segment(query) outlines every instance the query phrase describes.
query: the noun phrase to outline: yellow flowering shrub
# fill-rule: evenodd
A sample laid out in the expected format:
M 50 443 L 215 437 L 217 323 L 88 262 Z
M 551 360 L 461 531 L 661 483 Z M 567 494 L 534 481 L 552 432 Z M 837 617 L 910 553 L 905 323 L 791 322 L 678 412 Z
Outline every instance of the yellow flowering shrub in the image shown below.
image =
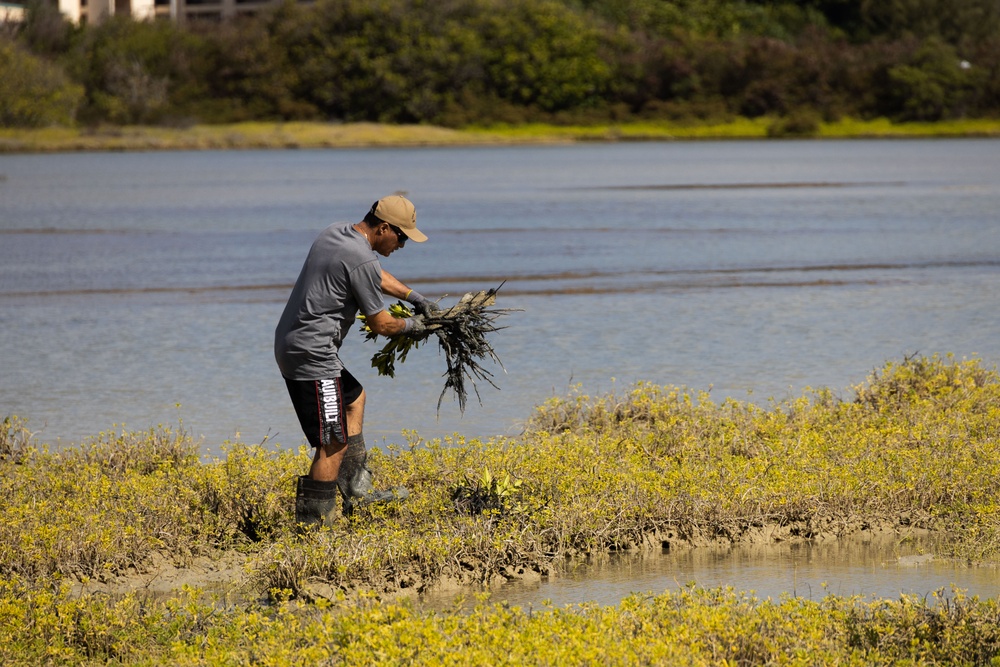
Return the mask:
M 641 383 L 620 394 L 555 398 L 538 407 L 518 438 L 421 440 L 415 433 L 369 457 L 379 487 L 407 486 L 413 495 L 405 502 L 363 508 L 331 528 L 299 534 L 294 525 L 294 482 L 309 466 L 309 451 L 227 443 L 219 458 L 204 458 L 186 434 L 168 429 L 101 434 L 81 446 L 52 452 L 35 443 L 24 421 L 8 416 L 0 429 L 0 664 L 324 664 L 754 664 L 882 664 L 936 662 L 988 664 L 999 652 L 997 603 L 963 598 L 867 602 L 855 599 L 757 601 L 737 591 L 688 589 L 664 595 L 634 596 L 613 607 L 527 610 L 482 604 L 472 612 L 427 614 L 377 598 L 401 590 L 422 591 L 446 578 L 475 585 L 548 572 L 579 556 L 597 557 L 618 550 L 767 538 L 788 540 L 847 535 L 871 527 L 936 529 L 948 537 L 953 558 L 994 562 L 1000 553 L 1000 375 L 976 362 L 933 357 L 887 363 L 843 400 L 824 389 L 762 406 Z M 80 593 L 72 584 L 144 571 L 154 554 L 182 563 L 194 557 L 232 548 L 245 552 L 250 583 L 244 604 L 233 605 L 189 589 L 165 598 Z
M 877 601 L 830 596 L 818 601 L 796 598 L 763 601 L 730 589 L 687 588 L 660 594 L 633 594 L 614 607 L 591 604 L 526 609 L 482 601 L 470 611 L 425 612 L 409 605 L 382 601 L 369 597 L 333 605 L 296 602 L 232 606 L 188 587 L 169 599 L 144 598 L 138 595 L 73 597 L 58 586 L 28 586 L 16 580 L 0 580 L 0 662 L 5 665 L 171 664 L 180 666 L 265 664 L 278 666 L 326 664 L 361 665 L 627 665 L 650 664 L 719 665 L 779 664 L 804 665 L 990 664 L 1000 653 L 1000 608 L 996 601 L 967 598 L 958 593 L 946 599 L 903 598 Z

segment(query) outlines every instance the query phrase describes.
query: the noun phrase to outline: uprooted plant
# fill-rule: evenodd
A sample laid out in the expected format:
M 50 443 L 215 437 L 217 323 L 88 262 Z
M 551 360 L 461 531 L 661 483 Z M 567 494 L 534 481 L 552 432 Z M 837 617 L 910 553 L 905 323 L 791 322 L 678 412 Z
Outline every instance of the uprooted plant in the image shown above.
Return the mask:
M 467 293 L 454 305 L 423 316 L 427 331 L 437 336 L 440 348 L 446 359 L 445 384 L 439 397 L 438 410 L 449 389 L 453 391 L 463 414 L 468 396 L 466 380 L 470 381 L 477 398 L 482 401 L 475 381 L 484 380 L 497 389 L 492 373 L 479 363 L 488 359 L 503 367 L 486 335 L 505 328 L 496 326 L 496 319 L 516 309 L 493 308 L 499 288 Z M 395 362 L 403 363 L 410 350 L 419 346 L 424 340 L 403 334 L 392 338 L 372 358 L 372 367 L 377 369 L 380 375 L 395 376 Z M 408 317 L 413 314 L 404 304 L 398 303 L 390 306 L 390 313 L 396 317 Z M 366 340 L 375 340 L 376 334 L 365 327 Z

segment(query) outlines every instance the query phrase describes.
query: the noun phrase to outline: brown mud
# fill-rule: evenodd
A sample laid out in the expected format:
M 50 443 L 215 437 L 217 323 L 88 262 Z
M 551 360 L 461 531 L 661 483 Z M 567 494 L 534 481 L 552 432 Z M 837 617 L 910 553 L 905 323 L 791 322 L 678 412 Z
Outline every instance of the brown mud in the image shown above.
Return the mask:
M 489 571 L 483 563 L 465 562 L 445 567 L 441 576 L 432 578 L 421 573 L 418 566 L 398 570 L 381 578 L 374 591 L 368 586 L 363 591 L 387 600 L 409 598 L 426 593 L 438 595 L 487 592 L 512 581 L 529 584 L 553 579 L 585 562 L 597 562 L 614 554 L 650 554 L 667 550 L 772 545 L 782 543 L 823 542 L 849 539 L 866 535 L 896 535 L 902 538 L 942 533 L 926 525 L 915 525 L 908 515 L 894 517 L 867 518 L 855 517 L 822 517 L 782 525 L 775 523 L 746 526 L 735 530 L 713 530 L 714 534 L 669 529 L 644 533 L 640 542 L 604 552 L 566 554 L 549 562 L 535 562 L 525 553 L 525 564 Z M 116 595 L 133 594 L 168 597 L 187 587 L 203 590 L 231 602 L 249 601 L 266 597 L 267 591 L 254 590 L 252 572 L 258 555 L 230 550 L 204 555 L 177 558 L 158 553 L 141 566 L 125 574 L 98 580 L 75 581 L 73 592 L 78 595 L 98 593 Z M 307 600 L 327 599 L 332 601 L 350 599 L 361 593 L 361 589 L 346 589 L 322 580 L 310 580 L 299 593 Z

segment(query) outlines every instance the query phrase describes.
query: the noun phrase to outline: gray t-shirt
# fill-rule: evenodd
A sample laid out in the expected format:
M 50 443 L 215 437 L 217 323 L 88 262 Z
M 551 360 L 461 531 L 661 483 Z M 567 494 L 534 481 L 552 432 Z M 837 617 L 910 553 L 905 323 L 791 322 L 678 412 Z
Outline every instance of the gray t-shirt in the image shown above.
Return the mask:
M 335 223 L 320 233 L 310 250 L 275 331 L 275 358 L 283 376 L 292 380 L 310 380 L 339 376 L 343 366 L 338 355 L 342 343 L 354 321 L 359 310 L 366 315 L 372 315 L 384 309 L 384 298 L 381 288 L 382 273 L 379 261 L 366 240 L 350 223 Z

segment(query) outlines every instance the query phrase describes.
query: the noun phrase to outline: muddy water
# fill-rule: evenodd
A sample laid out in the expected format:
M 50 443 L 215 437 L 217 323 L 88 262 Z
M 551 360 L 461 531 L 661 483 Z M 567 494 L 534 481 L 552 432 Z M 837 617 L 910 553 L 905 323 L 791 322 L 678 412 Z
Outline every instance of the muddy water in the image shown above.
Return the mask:
M 511 582 L 492 590 L 491 600 L 525 608 L 549 605 L 556 607 L 593 602 L 603 605 L 615 605 L 632 593 L 659 594 L 693 584 L 707 588 L 727 587 L 752 593 L 758 600 L 777 600 L 786 595 L 816 600 L 828 595 L 894 599 L 903 594 L 925 596 L 937 593 L 950 597 L 958 590 L 984 598 L 1000 597 L 1000 570 L 993 567 L 970 567 L 936 555 L 941 549 L 941 540 L 930 536 L 910 537 L 864 534 L 853 538 L 815 543 L 752 545 L 723 548 L 684 548 L 636 556 L 618 556 L 600 564 L 583 565 L 560 576 L 534 583 Z M 470 607 L 477 601 L 467 593 L 459 600 L 454 593 L 430 593 L 419 601 L 422 608 L 444 610 L 456 605 Z

